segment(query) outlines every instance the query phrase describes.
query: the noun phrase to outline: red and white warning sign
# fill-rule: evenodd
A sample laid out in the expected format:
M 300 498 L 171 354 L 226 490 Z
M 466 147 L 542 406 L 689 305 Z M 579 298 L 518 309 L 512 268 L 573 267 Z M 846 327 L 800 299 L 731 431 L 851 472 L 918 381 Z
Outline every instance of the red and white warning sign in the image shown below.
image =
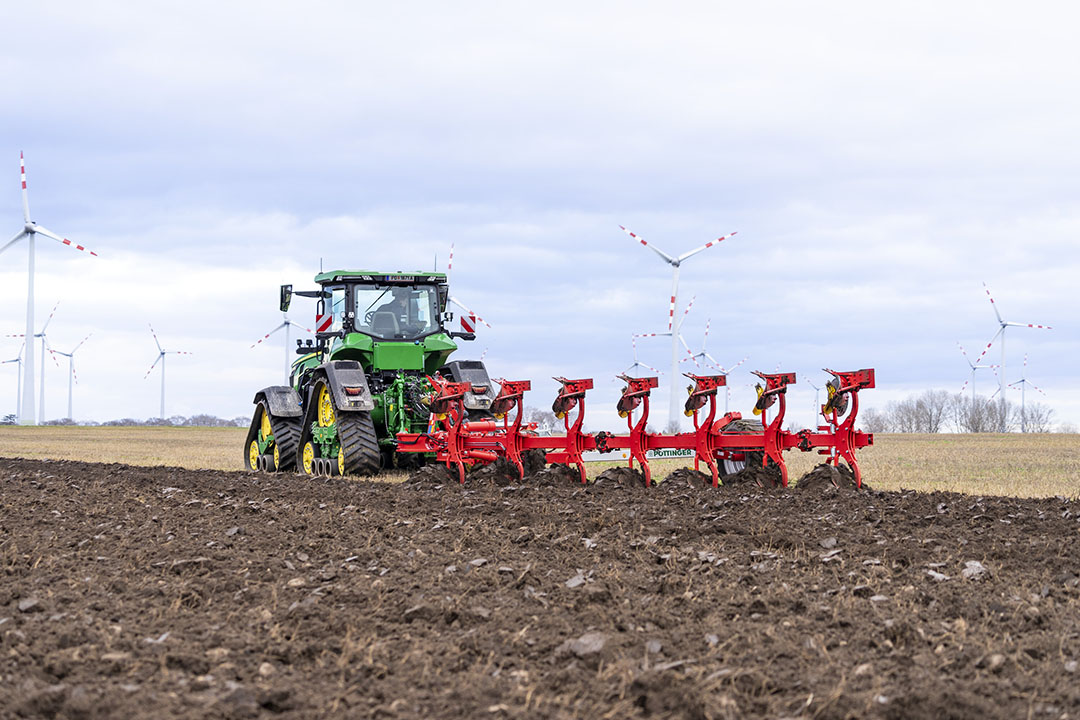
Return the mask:
M 333 314 L 320 314 L 316 313 L 316 332 L 325 332 L 329 330 L 333 321 Z
M 460 319 L 462 331 L 471 333 L 475 332 L 477 317 L 474 313 L 469 313 L 467 314 L 462 314 Z

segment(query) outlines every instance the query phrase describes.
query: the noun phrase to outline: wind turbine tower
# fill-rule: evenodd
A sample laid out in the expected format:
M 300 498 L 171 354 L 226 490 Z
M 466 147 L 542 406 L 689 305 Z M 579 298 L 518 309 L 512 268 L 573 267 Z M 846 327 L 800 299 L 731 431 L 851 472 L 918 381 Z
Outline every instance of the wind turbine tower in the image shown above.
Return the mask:
M 8 360 L 0 361 L 0 364 L 4 364 L 17 363 L 17 389 L 16 400 L 17 404 L 16 413 L 16 417 L 21 417 L 21 408 L 22 368 L 23 360 L 22 355 L 25 348 L 25 342 L 20 347 L 18 355 L 14 358 Z
M 30 340 L 34 335 L 34 285 L 35 263 L 35 237 L 39 234 L 76 249 L 96 256 L 96 253 L 57 234 L 32 221 L 30 216 L 24 158 L 20 152 L 20 166 L 24 220 L 24 226 L 9 242 L 0 248 L 1 253 L 25 237 L 28 242 L 28 291 L 26 325 L 26 339 L 25 376 L 22 389 L 22 401 L 19 420 L 21 424 L 36 424 L 36 413 L 34 395 L 35 384 L 34 373 L 34 351 L 33 344 Z
M 679 409 L 680 395 L 677 390 L 679 382 L 679 351 L 681 322 L 676 324 L 675 311 L 677 303 L 680 266 L 689 258 L 735 235 L 737 231 L 716 239 L 678 256 L 673 256 L 646 241 L 620 224 L 621 229 L 640 244 L 652 250 L 663 260 L 672 267 L 672 287 L 669 305 L 669 321 L 668 334 L 672 336 L 671 370 L 669 397 L 669 410 L 668 423 L 679 425 L 682 414 Z
M 77 382 L 77 377 L 74 368 L 74 353 L 91 337 L 92 333 L 89 334 L 81 341 L 69 352 L 53 351 L 56 355 L 67 357 L 69 361 L 69 390 L 67 418 L 73 421 L 73 401 L 73 383 Z

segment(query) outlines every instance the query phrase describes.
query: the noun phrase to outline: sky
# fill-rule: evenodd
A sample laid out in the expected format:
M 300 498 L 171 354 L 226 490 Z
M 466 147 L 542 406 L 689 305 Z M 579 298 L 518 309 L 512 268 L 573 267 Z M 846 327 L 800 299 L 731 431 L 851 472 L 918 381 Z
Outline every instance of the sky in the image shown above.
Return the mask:
M 697 352 L 709 321 L 708 351 L 724 366 L 749 358 L 731 377 L 731 409 L 749 413 L 754 397 L 750 370 L 797 372 L 787 418 L 808 426 L 825 369 L 876 368 L 878 388 L 863 393 L 863 407 L 879 407 L 930 388 L 957 392 L 971 374 L 956 344 L 977 355 L 999 328 L 982 283 L 988 283 L 1005 320 L 1050 325 L 1053 330 L 1008 329 L 1006 380 L 1026 379 L 1046 392 L 1027 395 L 1053 408 L 1058 423 L 1080 425 L 1078 234 L 1080 230 L 1080 48 L 1074 37 L 1080 10 L 1068 3 L 916 2 L 893 6 L 870 3 L 402 2 L 198 2 L 4 4 L 0 21 L 10 31 L 0 53 L 5 100 L 0 109 L 0 215 L 8 240 L 23 225 L 17 156 L 25 152 L 32 220 L 99 253 L 94 258 L 38 236 L 35 324 L 60 302 L 46 334 L 54 349 L 67 351 L 92 332 L 76 355 L 73 417 L 83 420 L 157 416 L 160 387 L 151 323 L 164 347 L 193 354 L 167 357 L 166 415 L 249 416 L 255 390 L 283 380 L 283 334 L 249 347 L 283 319 L 276 305 L 280 283 L 310 288 L 318 268 L 443 269 L 453 244 L 452 292 L 491 323 L 457 357 L 485 357 L 491 376 L 534 380 L 527 404 L 546 408 L 557 392 L 552 376 L 596 378 L 587 416 L 590 429 L 618 428 L 616 375 L 632 363 L 631 335 L 665 330 L 671 268 L 620 231 L 621 224 L 674 255 L 736 230 L 738 234 L 687 261 L 681 270 L 679 313 L 695 297 L 682 334 Z M 0 253 L 0 335 L 24 332 L 27 288 L 26 242 Z M 652 415 L 658 428 L 666 419 L 671 344 L 661 338 L 638 340 L 638 358 L 664 372 Z M 45 359 L 45 418 L 67 414 L 68 371 Z M 15 411 L 16 364 L 0 365 L 0 415 Z M 289 317 L 310 328 L 314 307 L 298 297 Z M 15 358 L 21 339 L 0 337 L 0 360 Z M 989 396 L 998 380 L 983 369 L 975 389 Z

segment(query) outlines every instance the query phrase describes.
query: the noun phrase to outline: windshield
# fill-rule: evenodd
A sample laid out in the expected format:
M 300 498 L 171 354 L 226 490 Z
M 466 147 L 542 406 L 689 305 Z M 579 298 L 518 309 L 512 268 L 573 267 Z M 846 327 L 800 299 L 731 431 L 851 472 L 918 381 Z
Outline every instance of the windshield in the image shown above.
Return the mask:
M 438 294 L 436 286 L 397 286 L 355 285 L 354 290 L 356 331 L 383 339 L 412 340 L 439 330 L 438 313 Z

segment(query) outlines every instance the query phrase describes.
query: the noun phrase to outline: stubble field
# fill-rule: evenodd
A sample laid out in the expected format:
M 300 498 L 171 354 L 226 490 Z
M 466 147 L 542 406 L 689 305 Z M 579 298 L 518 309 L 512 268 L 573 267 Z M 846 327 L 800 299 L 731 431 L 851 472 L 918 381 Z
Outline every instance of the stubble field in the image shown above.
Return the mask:
M 902 434 L 878 435 L 874 445 L 857 453 L 865 476 L 876 489 L 942 490 L 965 493 L 1027 497 L 1077 496 L 1080 492 L 1080 434 L 1001 434 L 957 435 L 946 434 L 930 435 Z M 242 449 L 246 428 L 101 427 L 32 427 L 4 426 L 0 428 L 0 457 L 42 458 L 121 463 L 144 466 L 172 466 L 190 469 L 243 470 Z M 786 454 L 792 479 L 800 478 L 820 460 L 818 455 L 796 452 Z M 654 476 L 662 477 L 687 463 L 679 461 L 654 462 Z M 587 466 L 591 477 L 612 465 L 607 463 L 591 463 Z M 406 479 L 404 473 L 390 473 L 379 477 L 392 482 Z

